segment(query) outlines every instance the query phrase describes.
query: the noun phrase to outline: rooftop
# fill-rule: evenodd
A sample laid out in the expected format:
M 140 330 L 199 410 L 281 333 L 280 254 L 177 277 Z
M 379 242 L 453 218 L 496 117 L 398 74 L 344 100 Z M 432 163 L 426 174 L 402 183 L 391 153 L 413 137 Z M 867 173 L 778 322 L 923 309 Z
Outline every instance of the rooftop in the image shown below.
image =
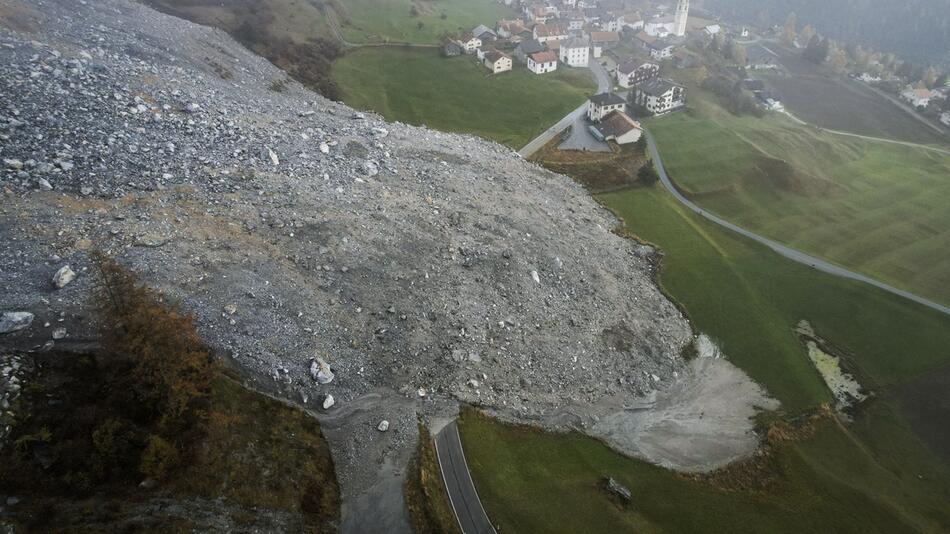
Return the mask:
M 608 92 L 594 95 L 590 97 L 590 101 L 596 106 L 600 107 L 610 105 L 625 104 L 625 99 L 614 93 Z
M 641 128 L 640 124 L 621 111 L 613 111 L 606 116 L 597 126 L 597 128 L 605 138 L 612 137 L 618 137 L 624 135 L 632 130 Z
M 653 96 L 661 96 L 677 86 L 673 83 L 667 80 L 659 79 L 653 79 L 639 85 L 637 89 L 646 94 Z
M 485 59 L 492 63 L 495 63 L 500 60 L 504 58 L 508 58 L 509 56 L 496 50 L 490 50 L 484 54 Z
M 558 58 L 556 54 L 552 51 L 545 51 L 541 52 L 530 54 L 532 60 L 537 63 L 541 63 L 556 62 Z

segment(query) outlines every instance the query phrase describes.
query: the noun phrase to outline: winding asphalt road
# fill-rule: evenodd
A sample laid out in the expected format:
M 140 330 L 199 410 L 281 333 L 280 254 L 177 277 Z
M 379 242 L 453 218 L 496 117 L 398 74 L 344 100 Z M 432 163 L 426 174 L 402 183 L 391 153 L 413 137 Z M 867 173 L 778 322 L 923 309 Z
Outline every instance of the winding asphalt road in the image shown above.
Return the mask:
M 435 438 L 436 452 L 450 501 L 463 534 L 496 534 L 495 530 L 487 516 L 475 489 L 464 455 L 456 422 L 453 420 L 438 433 Z
M 646 132 L 650 154 L 659 175 L 661 183 L 679 202 L 701 216 L 723 227 L 766 246 L 782 256 L 820 271 L 844 278 L 862 282 L 944 313 L 950 315 L 950 307 L 940 304 L 904 290 L 899 289 L 874 279 L 796 250 L 742 228 L 700 207 L 685 197 L 675 186 L 667 174 L 652 135 Z
M 529 157 L 545 145 L 561 132 L 579 120 L 585 115 L 588 105 L 587 100 L 584 103 L 549 128 L 518 151 L 518 154 L 525 158 Z M 605 92 L 610 89 L 610 76 L 601 64 L 595 59 L 591 57 L 590 69 L 594 76 L 597 83 L 597 94 Z

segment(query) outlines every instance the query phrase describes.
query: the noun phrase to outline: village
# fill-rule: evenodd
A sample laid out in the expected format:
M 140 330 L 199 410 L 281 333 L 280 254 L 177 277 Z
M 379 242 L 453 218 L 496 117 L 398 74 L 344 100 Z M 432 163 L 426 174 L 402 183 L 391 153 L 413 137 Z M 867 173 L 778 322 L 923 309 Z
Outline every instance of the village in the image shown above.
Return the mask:
M 653 4 L 648 8 L 630 8 L 631 3 L 614 0 L 552 0 L 540 1 L 499 0 L 521 12 L 519 18 L 497 20 L 492 26 L 481 24 L 465 32 L 445 37 L 440 45 L 443 56 L 449 57 L 470 54 L 493 76 L 521 68 L 540 76 L 565 68 L 583 68 L 604 69 L 609 77 L 609 83 L 589 98 L 586 116 L 589 134 L 601 143 L 608 141 L 624 144 L 636 142 L 642 134 L 639 119 L 667 114 L 686 108 L 687 89 L 669 75 L 670 68 L 694 68 L 705 64 L 704 58 L 694 50 L 719 49 L 725 57 L 735 56 L 728 82 L 736 87 L 722 90 L 731 98 L 745 97 L 746 101 L 735 107 L 760 112 L 785 112 L 785 107 L 774 89 L 757 72 L 769 74 L 784 70 L 777 53 L 765 44 L 768 39 L 781 39 L 783 28 L 775 25 L 756 34 L 748 27 L 702 17 L 702 10 L 690 11 L 689 0 L 679 0 L 675 5 Z M 903 101 L 912 113 L 928 113 L 937 120 L 950 127 L 950 111 L 933 111 L 935 103 L 948 101 L 950 86 L 944 85 L 928 89 L 921 83 L 907 83 L 892 74 L 885 77 L 864 72 L 852 73 L 851 77 L 889 94 L 895 102 Z M 793 49 L 807 50 L 807 37 L 798 36 L 790 44 Z
M 520 3 L 504 0 L 508 4 L 521 10 L 521 18 L 498 20 L 492 28 L 483 24 L 463 33 L 446 37 L 441 44 L 442 54 L 448 58 L 470 53 L 493 76 L 521 67 L 539 76 L 564 68 L 603 68 L 609 77 L 608 83 L 588 99 L 586 116 L 588 133 L 599 142 L 613 141 L 620 145 L 637 142 L 642 134 L 639 118 L 663 115 L 683 109 L 686 103 L 686 88 L 660 73 L 664 64 L 685 68 L 697 66 L 701 61 L 685 49 L 689 41 L 707 42 L 722 37 L 728 32 L 731 38 L 749 37 L 749 30 L 743 26 L 728 31 L 721 23 L 697 17 L 690 18 L 689 0 L 679 0 L 675 6 L 659 5 L 645 10 L 625 8 L 626 3 L 590 0 L 552 0 Z M 747 86 L 759 99 L 764 110 L 783 111 L 782 104 L 763 88 L 761 80 L 747 79 Z M 772 68 L 767 59 L 762 59 L 761 64 L 755 63 L 749 68 Z

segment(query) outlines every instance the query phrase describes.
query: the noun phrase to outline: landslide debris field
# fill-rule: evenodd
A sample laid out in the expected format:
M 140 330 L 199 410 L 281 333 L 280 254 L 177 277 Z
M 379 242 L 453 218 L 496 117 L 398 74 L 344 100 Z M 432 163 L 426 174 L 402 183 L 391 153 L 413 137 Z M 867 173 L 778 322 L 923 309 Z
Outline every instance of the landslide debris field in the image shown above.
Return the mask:
M 46 350 L 96 339 L 87 302 L 92 283 L 88 253 L 100 248 L 194 317 L 200 338 L 237 367 L 248 382 L 316 413 L 332 451 L 342 494 L 342 527 L 358 530 L 357 522 L 402 531 L 408 525 L 400 495 L 406 465 L 417 441 L 417 414 L 451 416 L 461 399 L 513 420 L 563 428 L 576 420 L 549 417 L 566 405 L 583 418 L 616 398 L 635 398 L 668 388 L 687 368 L 682 353 L 694 340 L 683 314 L 655 287 L 656 251 L 615 235 L 617 220 L 570 180 L 522 160 L 506 148 L 472 137 L 389 123 L 330 101 L 287 80 L 285 73 L 236 44 L 221 31 L 188 23 L 123 0 L 100 2 L 16 3 L 17 25 L 0 17 L 0 144 L 2 206 L 0 210 L 0 311 L 19 313 L 0 342 L 15 349 Z M 68 265 L 72 276 L 56 285 L 51 279 Z M 617 346 L 610 332 L 623 332 L 625 342 Z

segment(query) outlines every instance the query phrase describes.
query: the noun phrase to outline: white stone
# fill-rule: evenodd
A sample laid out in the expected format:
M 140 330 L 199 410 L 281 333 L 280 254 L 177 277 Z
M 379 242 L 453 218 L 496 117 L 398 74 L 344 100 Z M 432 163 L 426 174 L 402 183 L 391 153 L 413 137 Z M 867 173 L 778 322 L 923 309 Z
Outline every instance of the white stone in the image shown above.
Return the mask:
M 329 394 L 327 394 L 324 399 L 322 405 L 323 409 L 326 410 L 330 408 L 335 404 L 335 400 L 333 396 Z
M 386 432 L 389 428 L 390 424 L 388 420 L 383 420 L 378 424 L 377 429 L 381 432 Z
M 54 274 L 52 281 L 56 288 L 62 289 L 76 278 L 76 274 L 69 265 L 65 265 Z

